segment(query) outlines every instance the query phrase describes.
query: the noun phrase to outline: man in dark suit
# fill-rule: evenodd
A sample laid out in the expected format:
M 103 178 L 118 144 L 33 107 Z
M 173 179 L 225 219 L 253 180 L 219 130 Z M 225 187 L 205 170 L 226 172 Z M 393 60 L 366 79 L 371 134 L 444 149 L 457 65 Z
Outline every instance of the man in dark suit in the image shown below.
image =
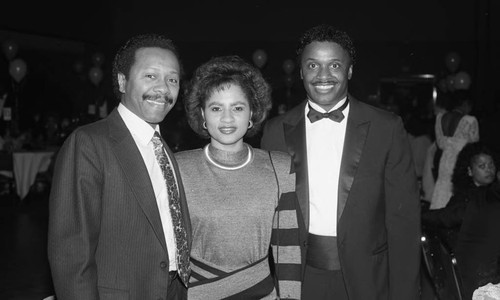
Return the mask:
M 408 140 L 400 117 L 359 101 L 348 93 L 348 81 L 352 76 L 355 57 L 355 49 L 349 35 L 328 25 L 319 25 L 308 30 L 301 38 L 297 52 L 300 63 L 300 73 L 308 99 L 285 114 L 269 120 L 265 126 L 261 143 L 262 149 L 286 151 L 293 156 L 297 190 L 305 227 L 303 261 L 304 272 L 302 299 L 346 299 L 355 300 L 378 299 L 408 300 L 419 299 L 420 233 L 420 207 L 416 177 Z
M 71 299 L 186 299 L 186 285 L 190 270 L 188 258 L 191 238 L 189 217 L 181 180 L 173 154 L 158 135 L 160 123 L 175 104 L 179 90 L 181 68 L 176 49 L 172 41 L 162 36 L 150 34 L 133 37 L 118 51 L 113 64 L 115 91 L 121 100 L 120 104 L 104 119 L 77 129 L 68 137 L 58 154 L 50 197 L 49 214 L 48 252 L 57 300 Z M 170 177 L 162 176 L 169 171 Z

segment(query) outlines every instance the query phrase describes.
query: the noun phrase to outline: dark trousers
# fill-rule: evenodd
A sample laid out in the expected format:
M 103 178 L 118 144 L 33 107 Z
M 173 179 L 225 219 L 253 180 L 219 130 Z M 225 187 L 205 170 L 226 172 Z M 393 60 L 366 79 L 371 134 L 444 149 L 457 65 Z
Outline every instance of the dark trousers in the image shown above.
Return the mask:
M 182 282 L 177 274 L 177 272 L 171 271 L 170 274 L 168 284 L 167 296 L 166 300 L 187 300 L 187 289 Z
M 341 300 L 348 300 L 347 292 L 345 286 L 343 276 L 341 270 L 323 270 L 306 265 L 305 273 L 302 288 L 302 300 L 324 300 L 328 299 Z

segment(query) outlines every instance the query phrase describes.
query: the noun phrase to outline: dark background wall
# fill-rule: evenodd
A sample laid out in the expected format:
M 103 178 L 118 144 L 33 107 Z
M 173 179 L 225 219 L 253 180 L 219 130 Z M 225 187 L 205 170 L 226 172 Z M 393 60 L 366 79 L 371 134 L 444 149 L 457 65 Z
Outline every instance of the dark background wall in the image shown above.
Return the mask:
M 42 1 L 30 3 L 23 1 L 12 1 L 2 8 L 0 20 L 0 41 L 15 40 L 19 45 L 18 56 L 26 61 L 29 70 L 21 85 L 20 112 L 26 119 L 37 111 L 54 111 L 66 115 L 76 115 L 87 112 L 88 104 L 107 102 L 111 108 L 118 103 L 111 93 L 110 65 L 117 47 L 134 34 L 148 32 L 162 33 L 172 38 L 179 45 L 187 79 L 196 66 L 215 55 L 237 54 L 251 61 L 255 49 L 262 49 L 268 54 L 267 64 L 261 69 L 274 88 L 276 104 L 283 101 L 284 81 L 283 60 L 295 58 L 294 50 L 299 35 L 307 28 L 320 23 L 330 23 L 350 33 L 358 48 L 358 60 L 350 86 L 350 91 L 359 98 L 366 99 L 378 93 L 381 79 L 419 74 L 433 74 L 439 77 L 446 72 L 444 61 L 445 55 L 452 51 L 459 53 L 461 60 L 460 69 L 470 73 L 478 110 L 486 110 L 500 101 L 498 89 L 500 62 L 500 2 L 493 0 L 437 0 L 403 1 L 390 0 L 374 1 L 307 1 L 295 4 L 284 1 L 259 0 L 251 1 L 183 1 L 177 4 L 170 1 L 88 1 Z M 97 87 L 89 81 L 88 72 L 92 65 L 92 55 L 97 52 L 104 53 L 103 80 Z M 295 82 L 293 102 L 302 100 L 303 92 L 296 67 L 293 76 Z M 7 60 L 1 57 L 0 79 L 9 80 Z

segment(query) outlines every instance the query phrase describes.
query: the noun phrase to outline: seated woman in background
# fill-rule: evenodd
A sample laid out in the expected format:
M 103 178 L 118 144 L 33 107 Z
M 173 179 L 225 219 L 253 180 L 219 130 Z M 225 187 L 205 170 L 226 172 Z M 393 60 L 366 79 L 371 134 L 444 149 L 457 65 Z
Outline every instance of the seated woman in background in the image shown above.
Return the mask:
M 459 233 L 455 252 L 457 260 L 458 268 L 462 283 L 463 299 L 471 299 L 473 294 L 474 290 L 489 283 L 498 284 L 500 280 L 500 170 L 497 174 L 495 183 L 490 186 L 486 189 L 481 189 L 470 195 L 470 201 L 465 210 L 462 225 Z
M 481 189 L 485 188 L 492 184 L 495 180 L 496 166 L 495 160 L 496 156 L 490 149 L 480 142 L 467 144 L 460 152 L 458 156 L 453 174 L 453 180 L 454 194 L 446 207 L 440 209 L 424 211 L 422 213 L 422 225 L 428 229 L 433 230 L 439 234 L 446 247 L 447 245 L 452 251 L 455 247 L 457 235 L 461 225 L 467 205 L 470 200 L 470 195 Z
M 465 90 L 460 90 L 453 93 L 451 100 L 451 105 L 446 112 L 437 113 L 435 124 L 435 132 L 437 148 L 437 153 L 439 153 L 438 160 L 437 177 L 431 198 L 430 209 L 437 209 L 445 207 L 452 195 L 452 183 L 451 179 L 458 154 L 467 143 L 477 142 L 479 139 L 479 129 L 477 119 L 469 114 L 472 108 L 471 94 Z
M 191 219 L 193 238 L 191 256 L 192 275 L 188 292 L 188 299 L 266 299 L 285 298 L 300 299 L 301 288 L 300 281 L 301 274 L 299 236 L 299 223 L 302 219 L 299 213 L 295 189 L 295 175 L 291 169 L 292 163 L 291 158 L 287 153 L 263 151 L 252 147 L 242 139 L 258 132 L 271 107 L 270 88 L 258 69 L 236 56 L 214 58 L 199 67 L 195 72 L 185 100 L 188 121 L 194 132 L 211 141 L 204 148 L 175 153 L 182 177 Z M 272 244 L 272 260 L 267 256 Z

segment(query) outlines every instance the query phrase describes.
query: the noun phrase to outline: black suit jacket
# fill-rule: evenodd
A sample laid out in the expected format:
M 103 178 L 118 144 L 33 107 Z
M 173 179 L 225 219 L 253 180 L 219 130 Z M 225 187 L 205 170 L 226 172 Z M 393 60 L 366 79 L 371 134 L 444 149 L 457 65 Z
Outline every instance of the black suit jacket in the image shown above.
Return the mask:
M 116 109 L 105 119 L 76 129 L 67 139 L 58 154 L 50 197 L 49 212 L 48 253 L 57 298 L 62 300 L 67 299 L 157 299 L 166 297 L 169 268 L 169 260 L 162 226 L 153 188 L 145 164 L 132 136 Z M 179 185 L 183 219 L 188 232 L 188 240 L 191 241 L 190 221 L 181 180 L 172 152 L 166 147 L 173 162 Z
M 350 105 L 340 173 L 339 185 L 337 217 L 337 236 L 339 256 L 349 298 L 354 300 L 375 299 L 414 300 L 419 299 L 420 236 L 420 206 L 416 177 L 406 132 L 399 117 L 361 102 L 349 95 Z M 308 181 L 305 118 L 304 109 L 308 101 L 304 102 L 283 115 L 273 118 L 266 123 L 261 143 L 262 149 L 286 151 L 293 156 L 296 178 L 296 187 L 306 231 L 309 224 L 309 186 Z

